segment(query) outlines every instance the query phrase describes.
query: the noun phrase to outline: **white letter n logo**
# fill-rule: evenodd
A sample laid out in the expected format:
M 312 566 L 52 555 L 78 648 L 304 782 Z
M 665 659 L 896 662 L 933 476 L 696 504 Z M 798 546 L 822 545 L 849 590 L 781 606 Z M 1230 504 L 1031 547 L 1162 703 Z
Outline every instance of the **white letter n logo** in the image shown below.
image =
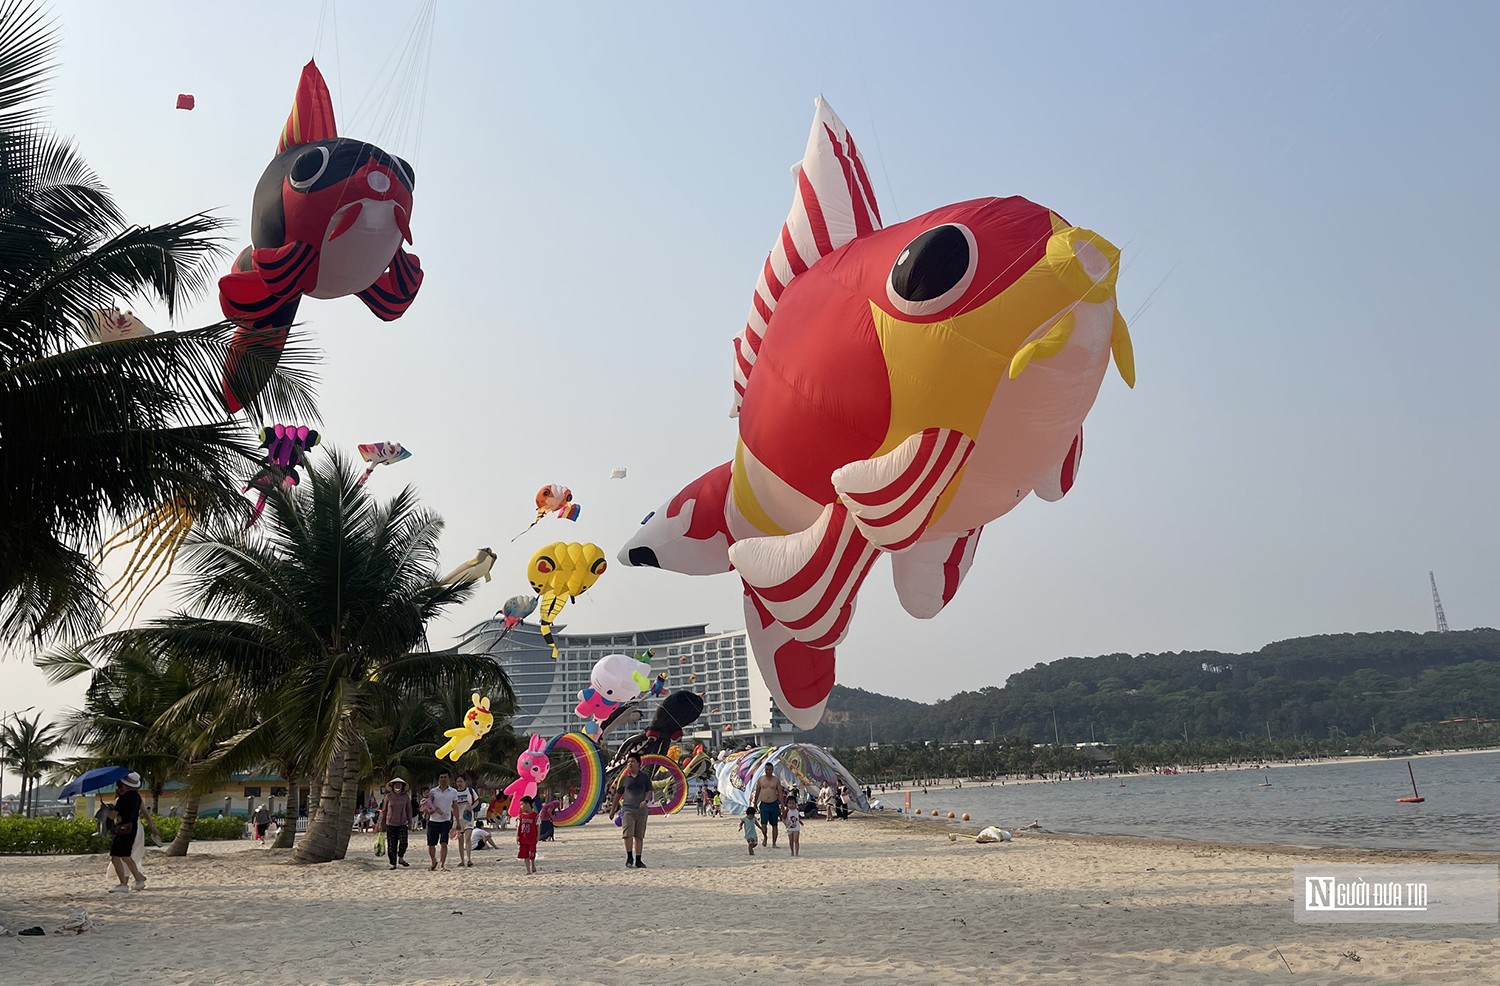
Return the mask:
M 1335 879 L 1328 877 L 1307 877 L 1305 881 L 1305 905 L 1307 910 L 1331 910 L 1335 909 L 1333 901 Z

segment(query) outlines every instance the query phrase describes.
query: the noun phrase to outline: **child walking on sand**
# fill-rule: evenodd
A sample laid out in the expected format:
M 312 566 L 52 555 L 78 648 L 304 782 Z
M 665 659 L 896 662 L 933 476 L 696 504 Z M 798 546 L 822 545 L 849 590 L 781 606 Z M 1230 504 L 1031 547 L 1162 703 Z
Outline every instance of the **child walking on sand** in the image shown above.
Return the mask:
M 787 804 L 785 815 L 785 829 L 788 837 L 790 854 L 795 857 L 800 855 L 800 833 L 802 829 L 802 822 L 796 801 L 792 801 Z
M 518 858 L 525 862 L 525 871 L 528 875 L 536 873 L 536 859 L 539 830 L 538 814 L 535 808 L 533 798 L 524 796 L 521 803 L 522 809 L 517 821 Z
M 753 856 L 757 842 L 757 830 L 755 814 L 755 805 L 748 806 L 739 826 L 743 831 L 747 844 L 748 854 Z

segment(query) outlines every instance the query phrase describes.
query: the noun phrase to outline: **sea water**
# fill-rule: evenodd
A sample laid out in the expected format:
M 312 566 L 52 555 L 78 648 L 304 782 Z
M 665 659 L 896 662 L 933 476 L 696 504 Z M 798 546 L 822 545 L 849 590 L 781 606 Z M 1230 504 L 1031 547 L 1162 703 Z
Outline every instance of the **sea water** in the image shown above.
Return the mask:
M 913 809 L 971 814 L 971 824 L 1021 828 L 1036 820 L 1044 830 L 1063 833 L 1110 834 L 1213 841 L 1262 842 L 1318 847 L 1395 848 L 1453 851 L 1500 851 L 1500 752 L 1403 758 L 1372 762 L 1311 764 L 1260 769 L 1210 770 L 1169 775 L 1146 774 L 1049 783 L 966 782 L 962 789 L 933 789 L 925 796 L 918 787 L 872 794 L 890 809 L 903 805 L 905 792 L 911 791 Z M 1423 804 L 1401 804 L 1395 799 L 1412 794 L 1407 763 L 1411 762 Z

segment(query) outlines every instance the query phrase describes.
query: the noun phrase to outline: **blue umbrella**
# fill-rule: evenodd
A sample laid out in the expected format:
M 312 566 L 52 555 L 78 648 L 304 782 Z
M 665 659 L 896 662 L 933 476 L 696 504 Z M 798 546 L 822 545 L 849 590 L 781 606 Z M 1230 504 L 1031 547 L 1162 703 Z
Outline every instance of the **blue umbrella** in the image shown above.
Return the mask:
M 109 766 L 89 770 L 63 787 L 56 797 L 60 800 L 111 787 L 120 779 L 128 775 L 130 771 L 127 767 Z

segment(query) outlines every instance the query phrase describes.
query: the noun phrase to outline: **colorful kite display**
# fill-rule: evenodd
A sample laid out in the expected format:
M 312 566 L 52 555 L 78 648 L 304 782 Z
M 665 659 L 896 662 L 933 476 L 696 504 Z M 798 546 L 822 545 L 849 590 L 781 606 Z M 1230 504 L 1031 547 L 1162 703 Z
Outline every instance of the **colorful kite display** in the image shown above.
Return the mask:
M 493 716 L 490 710 L 490 699 L 475 693 L 471 696 L 472 707 L 465 716 L 461 726 L 446 731 L 447 742 L 437 749 L 435 754 L 438 759 L 446 758 L 456 762 L 493 728 Z
M 245 485 L 241 492 L 257 491 L 258 496 L 247 526 L 253 526 L 262 514 L 269 496 L 275 488 L 291 489 L 300 482 L 299 468 L 303 463 L 305 454 L 320 443 L 321 437 L 318 432 L 305 426 L 284 425 L 279 423 L 260 431 L 261 446 L 267 449 L 263 467 Z
M 502 608 L 497 615 L 503 617 L 503 627 L 497 639 L 502 639 L 537 608 L 539 601 L 539 597 L 534 595 L 517 595 L 509 598 L 503 603 Z
M 570 732 L 553 738 L 544 749 L 543 753 L 550 757 L 560 750 L 572 755 L 579 769 L 580 778 L 579 787 L 571 801 L 553 816 L 556 827 L 570 827 L 585 824 L 595 815 L 603 799 L 605 774 L 599 748 L 596 744 L 581 734 Z
M 551 648 L 551 656 L 555 661 L 559 654 L 551 627 L 563 610 L 567 602 L 575 600 L 595 584 L 607 568 L 607 559 L 602 549 L 596 544 L 555 542 L 539 549 L 529 561 L 527 577 L 532 590 L 540 595 L 540 624 L 543 638 Z
M 644 755 L 651 754 L 664 757 L 672 744 L 681 739 L 683 731 L 701 716 L 705 703 L 702 696 L 688 691 L 675 691 L 666 696 L 659 704 L 646 730 L 623 741 L 608 765 L 610 773 L 622 767 L 626 759 L 633 753 Z
M 93 312 L 91 318 L 93 329 L 89 334 L 92 341 L 101 343 L 152 335 L 153 331 L 131 312 L 120 312 L 117 307 Z
M 410 164 L 374 145 L 338 136 L 330 92 L 314 61 L 303 68 L 291 112 L 278 142 L 276 155 L 262 174 L 254 194 L 251 223 L 252 245 L 243 251 L 219 283 L 221 307 L 226 317 L 239 323 L 227 359 L 222 388 L 227 408 L 236 412 L 260 392 L 280 357 L 302 296 L 325 299 L 355 295 L 381 320 L 397 320 L 413 302 L 424 277 L 418 257 L 405 251 L 402 244 L 411 242 L 410 219 L 415 175 Z
M 869 811 L 870 807 L 859 782 L 827 749 L 811 744 L 792 743 L 780 746 L 761 747 L 725 756 L 719 763 L 716 770 L 718 789 L 729 814 L 743 813 L 748 804 L 746 793 L 769 761 L 773 766 L 773 773 L 787 789 L 797 785 L 804 794 L 814 794 L 825 785 L 835 789 L 843 783 L 848 801 L 862 811 Z
M 573 495 L 570 489 L 560 484 L 549 484 L 538 491 L 535 497 L 535 517 L 529 526 L 515 537 L 512 542 L 527 533 L 545 518 L 550 513 L 554 513 L 560 518 L 575 522 L 581 514 L 581 507 L 573 501 Z
M 626 563 L 703 576 L 735 570 L 743 583 L 744 609 L 753 652 L 777 703 L 797 726 L 811 729 L 820 719 L 834 681 L 834 648 L 847 632 L 860 584 L 880 555 L 890 554 L 899 601 L 911 615 L 931 619 L 951 600 L 971 565 L 982 528 L 1033 493 L 1057 501 L 1074 485 L 1082 449 L 1082 426 L 1112 357 L 1128 385 L 1135 380 L 1130 338 L 1114 297 L 1120 252 L 1104 238 L 1018 196 L 960 202 L 884 229 L 868 175 L 852 134 L 820 98 L 787 219 L 759 276 L 748 321 L 735 343 L 734 408 L 740 435 L 733 459 L 694 481 L 649 517 L 618 556 Z
M 456 584 L 476 581 L 482 577 L 487 582 L 492 581 L 491 570 L 498 556 L 488 547 L 479 548 L 474 558 L 462 564 L 439 580 L 442 584 Z
M 574 713 L 583 719 L 603 722 L 621 703 L 634 699 L 652 687 L 649 664 L 623 654 L 610 654 L 599 659 L 591 670 L 590 684 L 578 693 L 579 701 Z
M 508 812 L 513 818 L 522 812 L 521 799 L 525 797 L 535 797 L 541 781 L 545 780 L 549 772 L 550 762 L 546 750 L 548 744 L 541 735 L 531 735 L 529 739 L 527 751 L 522 753 L 517 759 L 517 771 L 520 776 L 502 792 L 510 797 Z
M 360 455 L 368 464 L 357 484 L 363 486 L 377 466 L 394 464 L 410 458 L 412 454 L 399 443 L 383 442 L 381 443 L 360 444 L 358 448 Z
M 689 780 L 707 778 L 712 771 L 714 762 L 705 749 L 702 744 L 697 744 L 690 755 L 682 765 L 685 775 Z

